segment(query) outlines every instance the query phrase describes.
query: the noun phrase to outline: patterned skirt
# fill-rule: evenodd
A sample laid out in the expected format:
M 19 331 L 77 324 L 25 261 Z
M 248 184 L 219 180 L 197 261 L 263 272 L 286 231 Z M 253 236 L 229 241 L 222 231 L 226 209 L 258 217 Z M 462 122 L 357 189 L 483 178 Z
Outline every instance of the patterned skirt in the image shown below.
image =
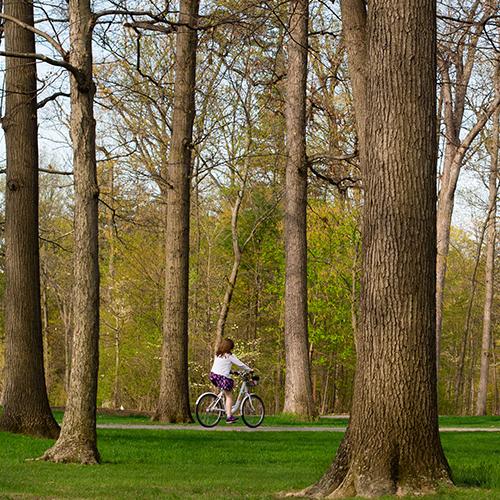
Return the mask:
M 235 381 L 230 378 L 211 372 L 209 377 L 211 382 L 217 387 L 224 390 L 229 391 L 233 390 L 234 382 Z

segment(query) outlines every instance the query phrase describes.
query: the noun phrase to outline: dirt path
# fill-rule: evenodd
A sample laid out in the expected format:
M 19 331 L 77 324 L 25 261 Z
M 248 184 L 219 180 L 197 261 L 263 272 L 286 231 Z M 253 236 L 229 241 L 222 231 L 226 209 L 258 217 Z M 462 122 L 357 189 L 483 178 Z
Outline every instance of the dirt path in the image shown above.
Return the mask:
M 345 432 L 346 427 L 314 426 L 263 426 L 256 429 L 252 429 L 240 424 L 235 424 L 231 426 L 217 426 L 213 428 L 204 428 L 199 425 L 163 424 L 98 424 L 96 428 L 103 429 L 149 430 L 180 430 L 207 431 L 211 432 L 216 431 L 257 432 Z M 464 427 L 442 427 L 439 432 L 500 432 L 500 427 L 496 428 Z

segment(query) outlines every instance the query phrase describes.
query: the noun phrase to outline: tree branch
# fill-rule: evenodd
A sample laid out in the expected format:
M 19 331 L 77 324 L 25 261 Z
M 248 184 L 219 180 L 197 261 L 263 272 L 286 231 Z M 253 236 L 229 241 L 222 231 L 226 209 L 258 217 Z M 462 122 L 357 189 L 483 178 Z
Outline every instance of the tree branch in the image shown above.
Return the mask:
M 61 45 L 52 37 L 46 33 L 12 16 L 6 14 L 0 13 L 0 18 L 1 18 L 19 25 L 21 27 L 38 35 L 42 37 L 50 43 L 64 59 L 67 57 L 67 53 Z
M 63 96 L 66 97 L 70 97 L 70 94 L 63 92 L 57 92 L 40 101 L 37 105 L 37 109 L 39 109 L 43 107 L 48 103 L 55 100 L 59 97 Z
M 357 150 L 352 153 L 339 156 L 334 156 L 327 153 L 322 153 L 314 155 L 308 156 L 307 160 L 309 164 L 321 163 L 327 161 L 331 162 L 336 161 L 347 161 L 355 158 L 359 156 L 359 154 Z
M 322 180 L 327 182 L 332 185 L 336 186 L 340 191 L 345 191 L 349 188 L 360 188 L 359 183 L 361 179 L 359 179 L 348 177 L 344 177 L 340 179 L 334 179 L 321 173 L 314 168 L 310 163 L 309 168 L 313 173 L 317 177 Z M 352 183 L 349 185 L 343 185 L 347 182 Z
M 0 51 L 0 56 L 11 57 L 26 59 L 34 59 L 39 60 L 45 62 L 54 66 L 62 67 L 66 69 L 71 72 L 80 85 L 85 85 L 85 79 L 81 72 L 74 66 L 66 61 L 52 58 L 43 54 L 35 53 L 23 53 Z
M 165 11 L 156 14 L 150 11 L 134 11 L 123 9 L 111 9 L 98 12 L 93 14 L 94 21 L 97 21 L 99 18 L 109 16 L 137 16 L 148 17 L 154 20 L 159 21 L 164 20 L 164 15 L 168 13 L 177 13 L 173 11 L 171 12 L 165 10 Z
M 74 174 L 72 173 L 74 172 L 60 171 L 53 169 L 49 169 L 39 168 L 38 171 L 40 172 L 52 174 L 63 175 L 70 176 Z
M 463 156 L 475 138 L 495 111 L 500 105 L 500 96 L 496 96 L 496 97 L 478 119 L 478 120 L 473 127 L 466 136 L 460 145 L 458 149 L 457 154 L 461 154 Z
M 139 21 L 133 22 L 124 23 L 124 28 L 143 29 L 149 31 L 153 31 L 160 32 L 165 34 L 169 34 L 177 30 L 177 26 L 169 25 L 165 26 L 157 23 L 159 21 Z

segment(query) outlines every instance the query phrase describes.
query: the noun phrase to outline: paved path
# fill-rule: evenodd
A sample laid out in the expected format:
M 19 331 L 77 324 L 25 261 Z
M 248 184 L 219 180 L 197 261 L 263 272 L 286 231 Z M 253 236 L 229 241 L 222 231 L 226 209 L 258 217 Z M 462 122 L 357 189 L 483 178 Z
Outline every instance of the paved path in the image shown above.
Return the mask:
M 218 426 L 211 428 L 205 428 L 198 425 L 164 424 L 98 424 L 96 428 L 103 429 L 149 430 L 181 430 L 204 431 L 220 431 L 253 432 L 257 431 L 262 432 L 345 432 L 346 427 L 312 426 L 263 426 L 256 429 L 252 429 L 238 424 L 233 426 Z M 500 427 L 495 428 L 465 427 L 442 427 L 439 432 L 500 432 Z

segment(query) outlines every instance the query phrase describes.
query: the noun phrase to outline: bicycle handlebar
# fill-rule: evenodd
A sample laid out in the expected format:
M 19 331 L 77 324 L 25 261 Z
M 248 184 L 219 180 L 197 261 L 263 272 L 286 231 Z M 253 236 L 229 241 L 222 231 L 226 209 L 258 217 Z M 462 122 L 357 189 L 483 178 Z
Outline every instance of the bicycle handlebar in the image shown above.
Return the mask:
M 247 373 L 251 373 L 254 371 L 252 370 L 246 371 L 248 370 L 235 371 L 231 370 L 230 373 L 230 374 L 234 375 L 238 375 L 239 376 L 243 375 Z

